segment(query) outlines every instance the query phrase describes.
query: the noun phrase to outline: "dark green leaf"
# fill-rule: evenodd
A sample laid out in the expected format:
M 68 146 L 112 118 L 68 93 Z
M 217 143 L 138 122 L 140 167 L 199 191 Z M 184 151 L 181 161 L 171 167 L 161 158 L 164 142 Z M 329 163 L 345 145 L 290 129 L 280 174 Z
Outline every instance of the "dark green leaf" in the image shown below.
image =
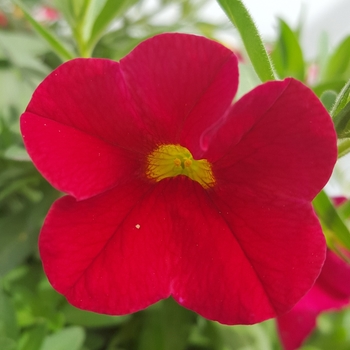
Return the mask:
M 241 0 L 217 0 L 231 21 L 239 31 L 247 52 L 254 68 L 261 81 L 275 80 L 275 76 L 273 68 L 263 43 L 256 26 L 250 15 Z
M 27 222 L 29 213 L 25 213 L 21 212 L 21 213 L 3 218 L 0 219 L 0 233 L 1 231 L 0 240 L 0 276 L 3 276 L 11 270 L 20 264 L 33 252 L 36 247 L 37 232 L 33 231 L 27 231 L 25 226 Z
M 337 114 L 333 120 L 334 122 L 335 128 L 337 132 L 338 138 L 346 138 L 350 137 L 350 102 L 348 102 L 344 108 Z
M 11 300 L 3 291 L 4 290 L 0 289 L 0 337 L 5 337 L 10 338 L 14 340 L 18 339 L 19 332 L 19 328 L 17 324 L 15 310 Z M 2 349 L 1 345 L 0 349 Z
M 0 349 L 3 350 L 18 350 L 16 342 L 12 339 L 5 337 L 0 336 Z
M 343 109 L 350 100 L 350 80 L 349 80 L 342 89 L 337 97 L 337 98 L 331 112 L 332 117 L 335 118 L 339 112 Z
M 291 29 L 284 21 L 280 19 L 279 22 L 279 27 L 280 33 L 275 47 L 271 54 L 271 57 L 275 68 L 280 77 L 283 78 L 290 76 L 294 77 L 299 80 L 303 81 L 305 76 L 305 66 L 302 51 L 298 39 L 296 35 Z
M 330 112 L 334 104 L 337 97 L 337 96 L 336 92 L 328 90 L 324 92 L 323 92 L 320 98 L 321 101 L 324 106 L 327 110 L 329 112 Z

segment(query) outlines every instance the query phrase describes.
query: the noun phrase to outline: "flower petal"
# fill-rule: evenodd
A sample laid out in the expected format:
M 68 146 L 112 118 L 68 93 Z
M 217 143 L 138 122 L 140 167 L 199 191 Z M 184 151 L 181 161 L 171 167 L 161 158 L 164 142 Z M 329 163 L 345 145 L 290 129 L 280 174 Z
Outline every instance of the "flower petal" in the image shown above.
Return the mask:
M 200 136 L 205 130 L 222 116 L 230 105 L 237 90 L 238 78 L 238 71 L 237 60 L 233 53 L 222 45 L 202 37 L 192 35 L 173 33 L 159 35 L 145 41 L 138 46 L 120 62 L 125 79 L 140 113 L 145 120 L 148 132 L 153 135 L 159 143 L 165 143 L 180 144 L 189 149 L 197 160 L 201 152 L 199 141 Z
M 336 256 L 332 251 L 328 250 L 326 259 L 320 275 L 312 289 L 299 301 L 291 311 L 277 318 L 277 323 L 280 335 L 283 345 L 286 350 L 294 350 L 300 347 L 303 342 L 311 333 L 316 325 L 316 318 L 322 311 L 333 310 L 337 310 L 349 304 L 350 300 L 350 289 L 349 284 L 343 282 L 349 280 L 350 276 L 350 265 L 346 263 Z
M 23 137 L 28 153 L 33 157 L 33 161 L 44 177 L 48 178 L 53 186 L 80 199 L 85 199 L 119 184 L 137 173 L 140 164 L 134 154 L 130 152 L 111 145 L 102 140 L 74 128 L 40 116 L 26 112 L 21 116 L 21 126 Z
M 325 242 L 317 219 L 313 212 L 310 204 L 304 202 L 298 203 L 288 200 L 274 200 L 272 195 L 263 202 L 253 203 L 250 198 L 245 199 L 234 197 L 232 193 L 216 195 L 214 191 L 206 192 L 199 188 L 184 190 L 172 190 L 176 195 L 176 201 L 182 205 L 178 207 L 179 215 L 176 237 L 179 244 L 183 245 L 177 280 L 173 283 L 174 297 L 181 304 L 197 312 L 207 318 L 227 324 L 249 324 L 261 321 L 287 311 L 309 290 L 319 273 L 325 257 Z
M 162 187 L 150 187 L 140 183 L 132 183 L 111 190 L 101 195 L 82 201 L 77 202 L 74 198 L 67 196 L 56 201 L 48 214 L 40 235 L 39 246 L 45 272 L 54 288 L 66 296 L 70 303 L 80 308 L 101 313 L 121 315 L 139 310 L 161 299 L 170 296 L 170 262 L 169 255 L 171 251 L 168 232 L 172 231 L 168 213 L 164 211 Z
M 235 211 L 226 207 L 197 183 L 184 176 L 166 179 L 150 187 L 141 182 L 123 185 L 103 194 L 84 201 L 76 202 L 72 197 L 64 197 L 56 202 L 48 215 L 41 233 L 39 245 L 45 271 L 54 288 L 66 296 L 73 305 L 93 311 L 112 314 L 123 314 L 139 310 L 160 299 L 172 295 L 180 304 L 197 312 L 205 317 L 227 324 L 254 323 L 279 314 L 292 306 L 313 283 L 319 272 L 323 259 L 324 240 L 310 206 L 296 206 L 289 202 L 290 214 L 279 210 L 281 202 L 268 208 L 269 215 L 266 221 L 266 208 L 257 208 L 248 202 L 235 202 Z M 254 213 L 254 224 L 251 224 L 251 208 Z
M 293 79 L 287 79 L 283 81 L 265 83 L 244 96 L 232 107 L 226 122 L 218 131 L 216 135 L 212 140 L 205 157 L 212 163 L 219 187 L 231 183 L 238 184 L 244 193 L 255 192 L 257 198 L 269 192 L 274 193 L 278 196 L 283 196 L 303 199 L 311 201 L 327 182 L 330 176 L 337 157 L 336 138 L 332 121 L 327 112 L 312 91 L 299 82 Z
M 116 182 L 123 178 L 132 176 L 128 172 L 133 166 L 124 161 L 128 157 L 132 162 L 139 152 L 145 152 L 145 136 L 142 130 L 143 121 L 134 113 L 131 100 L 125 85 L 117 62 L 101 59 L 75 59 L 60 66 L 45 79 L 36 90 L 26 110 L 21 119 L 21 127 L 25 145 L 33 161 L 38 168 L 51 183 L 60 190 L 70 193 L 80 199 L 89 197 L 111 187 Z

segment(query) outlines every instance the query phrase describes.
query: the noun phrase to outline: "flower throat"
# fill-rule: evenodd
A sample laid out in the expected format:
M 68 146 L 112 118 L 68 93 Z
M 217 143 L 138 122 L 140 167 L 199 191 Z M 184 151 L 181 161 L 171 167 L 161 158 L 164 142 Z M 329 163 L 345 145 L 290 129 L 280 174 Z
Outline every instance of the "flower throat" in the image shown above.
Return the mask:
M 202 185 L 203 188 L 207 189 L 214 186 L 215 182 L 215 179 L 213 175 L 211 164 L 205 159 L 197 160 L 193 159 L 191 152 L 186 148 L 179 145 L 168 144 L 170 145 L 161 145 L 148 155 L 147 160 L 147 177 L 158 182 L 166 178 L 182 175 L 186 176 Z

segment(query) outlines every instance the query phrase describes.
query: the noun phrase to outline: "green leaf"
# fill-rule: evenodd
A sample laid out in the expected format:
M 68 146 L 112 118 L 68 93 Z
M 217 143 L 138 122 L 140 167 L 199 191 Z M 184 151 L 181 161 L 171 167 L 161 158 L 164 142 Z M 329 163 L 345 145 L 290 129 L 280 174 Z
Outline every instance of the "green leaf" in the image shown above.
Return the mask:
M 37 233 L 34 231 L 27 231 L 25 226 L 28 221 L 27 213 L 20 212 L 20 213 L 6 217 L 0 219 L 0 276 L 3 276 L 15 267 L 22 263 L 34 250 L 36 246 Z
M 17 346 L 16 342 L 12 339 L 5 337 L 1 337 L 0 335 L 0 349 L 3 350 L 17 350 Z
M 196 319 L 196 315 L 190 311 L 178 305 L 174 300 L 170 298 L 159 303 L 146 310 L 143 314 L 142 330 L 139 336 L 139 342 L 137 350 L 183 350 L 187 348 L 189 334 L 191 329 L 191 327 Z
M 348 102 L 344 108 L 337 114 L 333 121 L 334 121 L 335 128 L 338 136 L 338 138 L 346 138 L 350 137 L 350 102 Z
M 70 26 L 70 27 L 74 27 L 78 14 L 76 10 L 77 4 L 76 5 L 77 0 L 53 0 L 54 2 L 55 7 L 58 9 Z
M 348 218 L 350 218 L 350 201 L 347 200 L 345 203 L 341 204 L 338 208 L 339 212 L 341 213 L 343 217 Z
M 339 139 L 338 146 L 338 159 L 339 159 L 346 155 L 350 152 L 350 139 L 348 138 L 340 140 Z
M 284 21 L 280 19 L 279 24 L 280 31 L 278 41 L 277 39 L 276 45 L 270 56 L 273 62 L 275 68 L 280 77 L 284 78 L 288 76 L 291 76 L 303 81 L 305 76 L 305 67 L 303 55 L 298 39 L 296 35 L 291 29 Z
M 18 338 L 19 332 L 19 328 L 17 324 L 15 310 L 12 303 L 11 299 L 4 293 L 2 289 L 0 289 L 0 337 L 5 337 L 10 338 L 14 340 Z M 2 349 L 1 345 L 0 349 Z
M 25 149 L 23 147 L 16 145 L 12 145 L 6 149 L 3 155 L 4 158 L 12 160 L 21 161 L 27 161 L 27 162 L 31 161 L 29 156 Z
M 238 30 L 254 68 L 261 81 L 263 82 L 276 79 L 273 68 L 259 33 L 255 24 L 241 0 L 217 0 L 231 21 Z
M 313 90 L 318 97 L 319 97 L 323 94 L 322 93 L 328 90 L 332 90 L 337 92 L 338 93 L 340 92 L 346 83 L 346 81 L 344 80 L 335 80 L 333 81 L 329 81 L 320 83 L 312 87 Z
M 316 197 L 313 201 L 313 205 L 316 212 L 320 220 L 323 227 L 324 232 L 327 238 L 327 241 L 331 243 L 335 241 L 340 243 L 344 246 L 350 251 L 350 232 L 344 220 L 338 212 L 329 198 L 325 192 L 321 191 Z
M 350 62 L 349 58 L 350 46 L 350 36 L 346 37 L 336 49 L 329 59 L 324 71 L 323 80 L 331 80 L 343 78 L 348 79 L 350 78 Z
M 331 115 L 334 119 L 339 113 L 346 105 L 350 100 L 350 80 L 349 80 L 342 89 L 338 95 L 334 105 L 331 111 Z
M 221 339 L 224 345 L 223 348 L 229 350 L 258 350 L 262 349 L 267 350 L 272 350 L 273 346 L 272 341 L 273 339 L 272 332 L 266 327 L 272 323 L 270 322 L 261 323 L 249 326 L 242 326 L 238 325 L 234 327 L 218 324 L 214 324 L 218 331 Z
M 347 105 L 349 104 L 350 100 L 350 80 L 349 80 L 340 92 L 337 98 L 331 111 L 331 115 L 333 119 L 336 131 L 337 130 L 338 135 L 342 134 L 342 133 L 346 127 L 346 126 L 349 122 L 349 116 L 347 111 L 346 110 L 348 109 Z
M 88 44 L 89 47 L 93 47 L 103 34 L 113 19 L 122 13 L 128 8 L 132 5 L 138 1 L 136 0 L 117 0 L 119 1 L 111 0 L 103 0 L 104 4 L 103 9 L 101 5 L 99 8 L 102 8 L 98 15 L 94 16 L 89 12 L 89 26 L 91 27 L 89 39 Z M 102 0 L 92 0 L 92 3 L 97 3 Z M 92 4 L 92 8 L 97 6 L 96 4 Z M 92 22 L 94 24 L 91 26 Z
M 41 349 L 45 336 L 46 337 L 48 330 L 47 331 L 47 326 L 43 323 L 42 323 L 32 327 L 27 330 L 24 331 L 20 338 L 19 343 L 18 350 L 36 350 Z
M 332 108 L 334 104 L 337 97 L 337 96 L 336 92 L 330 90 L 326 90 L 328 91 L 323 92 L 320 98 L 321 101 L 324 106 L 327 110 L 329 113 Z
M 345 138 L 350 136 L 350 79 L 345 85 L 339 94 L 337 98 L 331 111 L 331 116 L 332 116 L 336 131 L 339 138 Z
M 55 35 L 51 33 L 31 16 L 25 5 L 18 0 L 14 0 L 16 4 L 20 7 L 24 14 L 26 18 L 41 37 L 50 45 L 53 50 L 63 61 L 72 59 L 76 56 L 61 43 L 59 39 L 55 37 Z
M 3 52 L 5 57 L 10 61 L 11 65 L 22 68 L 26 68 L 38 72 L 42 78 L 47 75 L 50 71 L 50 69 L 44 65 L 38 57 L 44 54 L 48 51 L 47 45 L 36 37 L 35 35 L 30 35 L 25 33 L 9 32 L 3 31 L 5 32 L 0 32 L 0 47 Z
M 83 328 L 74 326 L 68 327 L 64 329 L 46 337 L 42 346 L 39 350 L 80 350 L 84 342 L 85 338 L 85 333 Z
M 131 317 L 127 316 L 114 316 L 104 315 L 78 309 L 67 303 L 61 310 L 65 317 L 67 323 L 87 327 L 95 327 L 93 328 L 119 325 L 127 321 Z
M 91 36 L 92 29 L 97 17 L 100 13 L 104 7 L 107 1 L 108 0 L 89 0 L 88 3 L 84 20 L 84 24 L 82 32 L 82 35 L 84 42 L 88 42 L 90 40 Z M 124 1 L 118 1 L 118 3 L 116 3 L 116 7 L 120 5 L 118 4 Z

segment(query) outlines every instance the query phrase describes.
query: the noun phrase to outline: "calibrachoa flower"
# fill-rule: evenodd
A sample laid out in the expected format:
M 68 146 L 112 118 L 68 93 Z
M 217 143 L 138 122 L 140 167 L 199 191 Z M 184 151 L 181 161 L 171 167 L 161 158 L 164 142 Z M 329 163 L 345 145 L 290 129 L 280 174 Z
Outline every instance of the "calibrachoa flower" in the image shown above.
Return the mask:
M 60 66 L 39 85 L 21 119 L 21 127 L 25 145 L 37 168 L 58 189 L 69 194 L 53 204 L 40 234 L 39 247 L 45 271 L 53 287 L 77 307 L 102 313 L 121 315 L 139 310 L 170 295 L 180 304 L 210 319 L 229 324 L 257 322 L 286 312 L 309 290 L 317 277 L 325 258 L 325 241 L 310 202 L 328 180 L 336 159 L 336 138 L 330 117 L 319 101 L 309 89 L 294 79 L 266 83 L 256 88 L 231 106 L 238 84 L 237 60 L 233 53 L 222 45 L 201 37 L 183 34 L 163 34 L 145 41 L 119 62 L 102 59 L 75 59 Z
M 49 6 L 39 6 L 35 9 L 34 16 L 34 17 L 37 21 L 42 22 L 53 22 L 57 21 L 60 17 L 60 13 L 55 9 Z
M 291 311 L 277 318 L 277 324 L 282 342 L 286 350 L 294 350 L 300 347 L 307 336 L 311 334 L 316 325 L 316 319 L 319 314 L 324 311 L 334 310 L 338 310 L 350 303 L 350 265 L 346 263 L 330 250 L 328 250 L 326 259 L 320 275 L 312 288 L 294 307 Z

